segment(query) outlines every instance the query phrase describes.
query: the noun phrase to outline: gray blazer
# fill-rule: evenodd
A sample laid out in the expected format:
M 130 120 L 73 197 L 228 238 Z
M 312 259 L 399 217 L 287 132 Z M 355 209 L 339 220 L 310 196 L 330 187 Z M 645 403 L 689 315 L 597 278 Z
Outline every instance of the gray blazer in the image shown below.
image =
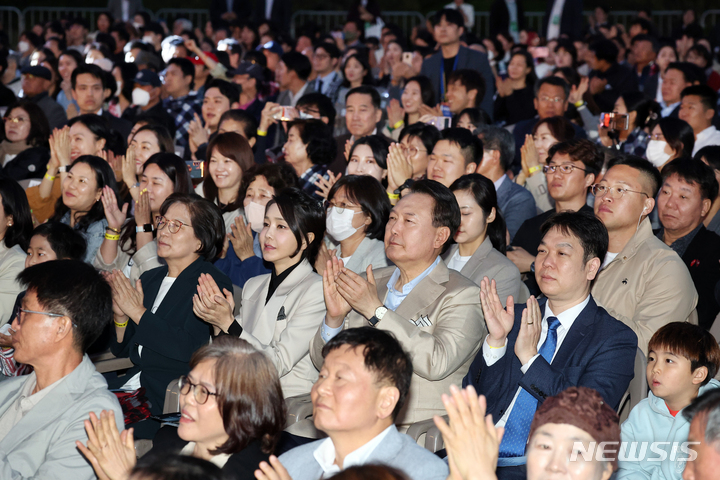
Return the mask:
M 448 465 L 432 453 L 419 445 L 409 436 L 398 432 L 393 425 L 386 436 L 377 446 L 366 460 L 366 464 L 384 464 L 399 469 L 411 480 L 445 480 L 449 475 Z M 293 480 L 320 480 L 323 476 L 324 472 L 312 453 L 328 438 L 299 446 L 281 455 L 279 459 Z
M 478 285 L 485 276 L 496 281 L 498 295 L 504 306 L 509 295 L 513 296 L 514 300 L 518 300 L 522 283 L 519 270 L 508 258 L 493 247 L 489 238 L 487 236 L 462 269 L 460 273 Z M 447 264 L 459 248 L 457 244 L 453 244 L 443 257 Z
M 88 439 L 83 422 L 94 411 L 99 417 L 101 410 L 113 410 L 118 430 L 124 430 L 123 414 L 115 395 L 108 390 L 106 381 L 97 371 L 86 354 L 82 362 L 17 423 L 0 443 L 0 478 L 8 480 L 13 479 L 37 478 L 45 480 L 58 479 L 88 480 L 96 478 L 92 468 L 75 446 L 76 439 L 86 444 Z M 26 381 L 35 381 L 30 376 L 14 377 L 0 383 L 0 417 L 13 405 Z
M 389 265 L 385 252 L 384 241 L 365 237 L 351 257 L 346 267 L 352 271 L 359 274 L 366 272 L 367 267 L 371 264 L 374 269 L 385 267 Z M 342 257 L 341 247 L 338 245 L 336 252 L 338 258 Z

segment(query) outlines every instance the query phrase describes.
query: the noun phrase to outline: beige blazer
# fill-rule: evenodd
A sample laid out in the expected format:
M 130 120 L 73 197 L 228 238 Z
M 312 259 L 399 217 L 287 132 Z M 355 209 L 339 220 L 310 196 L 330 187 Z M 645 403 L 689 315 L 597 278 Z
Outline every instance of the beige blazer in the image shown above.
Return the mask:
M 495 280 L 500 301 L 505 305 L 508 296 L 512 295 L 515 303 L 519 302 L 522 282 L 518 268 L 508 258 L 493 247 L 489 237 L 486 237 L 459 273 L 479 285 L 484 277 Z M 458 249 L 458 245 L 454 243 L 443 256 L 446 265 Z
M 428 419 L 435 415 L 444 415 L 445 411 L 440 395 L 448 392 L 451 384 L 460 386 L 487 332 L 479 300 L 480 288 L 456 271 L 449 270 L 442 260 L 424 279 L 420 281 L 395 311 L 388 311 L 376 327 L 392 333 L 411 356 L 414 370 L 409 395 L 396 421 L 398 425 L 406 426 L 415 422 Z M 379 299 L 385 300 L 388 292 L 387 284 L 396 267 L 387 267 L 374 271 Z M 320 368 L 323 362 L 321 352 L 324 342 L 319 328 L 311 344 L 311 357 L 316 367 Z M 370 325 L 368 320 L 354 310 L 345 319 L 344 329 Z M 430 321 L 428 326 L 419 326 L 414 322 L 420 320 Z
M 269 301 L 265 303 L 271 277 L 270 273 L 249 279 L 243 288 L 241 313 L 234 319 L 244 328 L 240 337 L 270 357 L 278 371 L 285 397 L 307 394 L 317 379 L 318 372 L 311 362 L 309 355 L 310 342 L 324 318 L 326 309 L 323 296 L 322 277 L 315 273 L 307 260 L 303 260 L 278 287 Z
M 166 263 L 157 256 L 157 240 L 155 239 L 148 243 L 131 256 L 118 247 L 116 257 L 112 263 L 106 263 L 103 258 L 101 253 L 101 249 L 98 249 L 92 263 L 94 267 L 100 270 L 109 271 L 116 269 L 122 272 L 130 260 L 132 260 L 132 264 L 129 278 L 133 285 L 140 277 L 145 272 L 161 266 Z
M 638 346 L 647 356 L 649 339 L 661 327 L 670 322 L 685 321 L 697 324 L 697 314 L 695 310 L 698 300 L 698 296 L 689 272 L 680 257 L 653 234 L 649 218 L 644 218 L 641 223 L 637 232 L 613 261 L 600 271 L 591 292 L 596 303 L 606 309 L 612 316 L 628 325 L 638 335 Z
M 554 200 L 550 197 L 547 186 L 547 180 L 545 174 L 539 172 L 526 179 L 525 188 L 531 192 L 534 198 L 539 211 L 544 212 L 554 209 Z
M 388 266 L 388 261 L 385 254 L 384 241 L 365 237 L 357 248 L 355 252 L 351 257 L 345 267 L 356 273 L 360 274 L 366 272 L 367 266 L 372 265 L 373 269 L 376 269 Z M 342 248 L 338 243 L 336 254 L 338 258 L 342 258 Z
M 27 255 L 18 244 L 9 249 L 5 245 L 4 241 L 0 240 L 0 327 L 12 320 L 12 311 L 17 296 L 23 289 L 16 279 L 17 275 L 24 270 Z

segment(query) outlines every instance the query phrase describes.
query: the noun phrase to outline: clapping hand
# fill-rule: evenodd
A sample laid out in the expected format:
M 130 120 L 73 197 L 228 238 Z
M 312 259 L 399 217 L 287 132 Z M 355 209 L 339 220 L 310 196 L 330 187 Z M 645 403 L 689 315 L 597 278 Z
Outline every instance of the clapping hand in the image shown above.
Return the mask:
M 345 317 L 352 309 L 339 290 L 337 280 L 340 274 L 345 269 L 343 261 L 334 256 L 326 262 L 326 267 L 323 273 L 323 290 L 327 313 L 325 322 L 329 328 L 338 328 L 343 322 Z
M 122 209 L 118 208 L 116 195 L 109 186 L 105 186 L 103 189 L 101 198 L 108 226 L 119 231 L 124 224 L 127 216 L 128 205 L 126 202 L 123 206 Z
M 126 315 L 138 325 L 141 318 L 147 310 L 143 305 L 144 295 L 140 279 L 138 279 L 134 288 L 128 278 L 120 270 L 113 270 L 108 279 L 112 289 L 113 299 L 121 310 Z
M 341 173 L 335 174 L 330 171 L 327 172 L 328 178 L 321 177 L 313 184 L 320 189 L 315 192 L 315 193 L 323 198 L 327 199 L 329 192 L 337 181 L 342 175 Z
M 400 103 L 397 99 L 392 99 L 387 106 L 386 110 L 388 118 L 387 124 L 392 127 L 399 122 L 403 121 L 405 112 Z
M 412 178 L 413 172 L 413 166 L 410 160 L 400 144 L 394 143 L 390 145 L 387 158 L 388 182 L 388 190 L 393 192 L 403 184 L 407 180 Z
M 271 455 L 269 458 L 270 463 L 264 462 L 260 462 L 259 467 L 254 473 L 257 480 L 292 480 L 292 479 L 286 469 L 275 455 Z
M 233 246 L 236 256 L 242 261 L 255 255 L 253 248 L 253 239 L 251 225 L 246 225 L 243 217 L 240 215 L 234 219 L 234 223 L 231 226 L 231 232 L 228 237 Z
M 384 304 L 379 299 L 371 264 L 366 269 L 367 280 L 356 273 L 346 268 L 341 271 L 336 280 L 338 291 L 352 308 L 368 319 L 372 317 L 376 309 Z
M 315 269 L 318 274 L 322 276 L 327 266 L 327 262 L 332 260 L 335 255 L 336 249 L 328 249 L 325 243 L 323 242 L 318 253 L 317 258 L 315 264 Z
M 139 192 L 137 200 L 135 204 L 135 218 L 137 226 L 141 226 L 152 223 L 150 203 L 149 198 L 149 194 L 147 190 L 146 188 Z
M 199 116 L 195 112 L 194 119 L 190 122 L 188 130 L 189 136 L 189 142 L 191 150 L 194 154 L 200 146 L 208 142 L 208 135 L 207 130 L 203 127 L 202 122 Z
M 540 310 L 539 305 L 535 297 L 531 296 L 527 302 L 527 307 L 523 310 L 521 320 L 520 327 L 514 351 L 523 366 L 538 353 L 537 348 L 541 333 L 542 314 Z
M 220 330 L 227 332 L 234 321 L 233 309 L 235 305 L 232 292 L 225 289 L 221 292 L 215 280 L 208 274 L 201 274 L 198 281 L 197 292 L 193 297 L 193 312 L 200 318 L 214 327 L 216 335 Z
M 508 306 L 504 308 L 499 298 L 495 280 L 490 281 L 488 277 L 484 277 L 480 286 L 481 288 L 480 297 L 482 308 L 489 334 L 487 341 L 491 347 L 499 348 L 504 346 L 508 335 L 512 329 L 514 324 L 514 305 L 512 296 L 508 296 L 506 305 Z
M 124 480 L 128 478 L 137 461 L 134 445 L 133 429 L 118 431 L 113 412 L 103 410 L 99 418 L 91 411 L 88 420 L 84 421 L 86 431 L 88 435 L 88 442 L 86 447 L 81 441 L 76 441 L 77 447 L 91 464 L 99 480 Z

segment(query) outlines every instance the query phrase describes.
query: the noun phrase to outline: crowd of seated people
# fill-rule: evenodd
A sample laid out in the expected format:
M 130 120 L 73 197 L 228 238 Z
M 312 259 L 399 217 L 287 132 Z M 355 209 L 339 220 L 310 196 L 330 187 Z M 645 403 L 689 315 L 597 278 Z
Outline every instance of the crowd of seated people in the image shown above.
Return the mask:
M 690 9 L 670 37 L 663 37 L 644 11 L 626 25 L 614 23 L 603 5 L 593 10 L 587 30 L 577 0 L 549 1 L 544 36 L 525 28 L 522 0 L 493 2 L 491 38 L 476 36 L 472 6 L 455 0 L 409 32 L 383 18 L 376 0 L 353 1 L 346 23 L 328 29 L 309 23 L 289 31 L 288 1 L 267 2 L 267 18 L 232 2 L 212 2 L 212 20 L 201 26 L 179 17 L 172 25 L 154 21 L 132 1 L 113 0 L 92 29 L 82 17 L 50 21 L 20 32 L 16 45 L 0 30 L 0 373 L 0 478 L 86 479 L 225 478 L 272 480 L 367 479 L 533 479 L 561 473 L 574 480 L 713 478 L 720 465 L 718 384 L 720 323 L 720 66 L 716 30 L 706 37 Z M 618 456 L 567 459 L 596 442 L 692 443 L 692 459 L 655 462 Z M 422 446 L 432 427 L 438 429 L 445 447 L 435 454 Z

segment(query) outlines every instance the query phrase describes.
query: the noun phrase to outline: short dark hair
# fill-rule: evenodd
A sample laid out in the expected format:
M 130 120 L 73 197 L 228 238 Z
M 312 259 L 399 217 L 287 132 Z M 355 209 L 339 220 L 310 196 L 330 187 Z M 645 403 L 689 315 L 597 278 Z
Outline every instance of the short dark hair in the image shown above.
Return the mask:
M 683 77 L 686 83 L 693 83 L 696 79 L 696 74 L 693 68 L 695 66 L 688 62 L 671 62 L 666 69 L 666 71 L 672 69 L 677 70 L 683 74 Z
M 218 79 L 213 79 L 207 86 L 206 91 L 212 88 L 217 88 L 221 95 L 225 96 L 229 101 L 231 105 L 239 102 L 240 92 L 237 86 L 230 82 L 224 80 Z
M 47 147 L 50 130 L 49 124 L 46 116 L 43 110 L 36 104 L 27 100 L 19 100 L 8 106 L 2 118 L 8 118 L 12 111 L 17 108 L 24 110 L 28 115 L 30 122 L 30 130 L 28 136 L 25 141 L 28 145 L 36 147 Z M 1 137 L 4 137 L 5 133 L 3 129 Z
M 572 60 L 572 67 L 576 66 L 577 62 L 577 50 L 575 46 L 572 41 L 568 38 L 557 38 L 557 43 L 554 49 L 554 53 L 557 53 L 559 49 L 563 49 L 568 52 L 571 56 Z
M 34 291 L 43 310 L 68 316 L 75 327 L 73 331 L 73 339 L 76 350 L 83 354 L 93 344 L 113 319 L 112 302 L 112 292 L 110 286 L 95 268 L 79 260 L 57 260 L 37 264 L 22 271 L 16 279 L 29 291 Z
M 690 371 L 692 372 L 701 367 L 706 367 L 708 371 L 707 377 L 701 385 L 705 385 L 717 374 L 720 367 L 720 346 L 712 334 L 702 327 L 686 322 L 671 322 L 658 329 L 651 338 L 648 345 L 648 352 L 662 349 L 684 357 L 691 362 Z
M 0 194 L 2 207 L 6 217 L 12 216 L 12 225 L 7 227 L 3 240 L 5 247 L 9 249 L 18 244 L 25 251 L 27 250 L 32 233 L 33 225 L 31 211 L 26 194 L 22 187 L 14 180 L 10 178 L 0 178 Z
M 445 8 L 436 12 L 431 19 L 432 26 L 434 27 L 438 25 L 444 17 L 446 22 L 454 24 L 460 27 L 464 28 L 465 24 L 463 15 L 457 10 L 453 8 Z
M 698 150 L 693 158 L 697 161 L 702 161 L 704 157 L 710 167 L 714 170 L 720 170 L 720 145 L 711 145 L 702 148 Z
M 644 179 L 650 189 L 649 198 L 655 198 L 662 182 L 662 178 L 660 173 L 656 167 L 646 159 L 633 155 L 627 155 L 621 158 L 612 166 L 624 165 L 634 169 L 640 172 L 642 179 Z
M 254 164 L 243 176 L 241 190 L 241 197 L 244 198 L 250 184 L 259 176 L 263 176 L 270 187 L 272 187 L 275 193 L 279 193 L 283 189 L 296 186 L 298 180 L 297 175 L 293 168 L 288 163 L 266 163 L 264 164 Z
M 580 211 L 562 211 L 554 214 L 543 223 L 541 227 L 541 233 L 543 238 L 552 228 L 556 228 L 566 235 L 571 235 L 577 238 L 580 242 L 583 249 L 583 262 L 586 263 L 590 260 L 597 257 L 602 263 L 607 253 L 609 238 L 607 228 L 594 214 Z
M 186 206 L 189 211 L 194 235 L 201 243 L 200 248 L 195 252 L 209 262 L 214 261 L 223 249 L 225 234 L 225 224 L 218 206 L 194 193 L 172 193 L 163 203 L 160 210 L 160 215 L 165 216 L 169 208 L 176 203 L 180 203 Z
M 541 125 L 546 124 L 554 138 L 560 142 L 561 142 L 575 138 L 575 130 L 572 123 L 563 116 L 556 116 L 552 117 L 549 117 L 539 120 L 534 126 L 532 130 L 533 137 Z M 550 157 L 548 156 L 547 162 Z
M 345 192 L 348 198 L 359 205 L 364 213 L 371 217 L 371 224 L 367 226 L 366 235 L 368 238 L 381 240 L 384 238 L 385 228 L 389 217 L 389 213 L 392 208 L 385 189 L 375 178 L 367 175 L 347 175 L 342 177 L 336 182 L 328 193 L 327 200 L 330 201 L 341 187 L 345 187 Z
M 233 132 L 217 134 L 209 143 L 207 149 L 206 157 L 204 162 L 205 172 L 203 183 L 203 197 L 213 202 L 219 202 L 219 192 L 210 172 L 210 165 L 213 152 L 216 151 L 221 155 L 234 161 L 241 170 L 241 175 L 251 167 L 254 163 L 254 154 L 247 140 L 240 134 Z M 241 181 L 238 185 L 237 195 L 236 200 L 220 208 L 222 212 L 232 212 L 242 208 L 243 203 L 243 199 L 240 195 Z
M 248 140 L 257 136 L 258 122 L 254 115 L 250 114 L 246 110 L 236 109 L 230 109 L 223 113 L 218 123 L 218 127 L 221 126 L 224 121 L 231 120 L 242 124 L 243 132 Z
M 37 226 L 32 232 L 30 238 L 37 236 L 42 236 L 47 240 L 56 256 L 58 260 L 83 260 L 86 252 L 87 243 L 84 237 L 70 226 L 60 222 L 47 222 Z
M 557 143 L 550 148 L 548 153 L 547 162 L 548 164 L 557 153 L 568 155 L 574 161 L 581 161 L 585 167 L 585 175 L 592 174 L 596 177 L 599 174 L 604 161 L 604 155 L 602 151 L 596 144 L 589 140 L 585 139 L 572 139 Z
M 480 73 L 475 70 L 469 69 L 461 69 L 451 72 L 447 79 L 448 85 L 459 81 L 461 85 L 465 87 L 467 91 L 476 90 L 477 94 L 475 98 L 475 106 L 480 105 L 485 94 L 486 88 L 485 81 Z
M 97 79 L 101 81 L 103 90 L 106 88 L 106 81 L 105 77 L 104 72 L 98 65 L 92 64 L 88 64 L 82 63 L 77 66 L 73 71 L 71 75 L 71 85 L 73 90 L 75 90 L 76 86 L 77 77 L 82 74 L 88 74 Z
M 342 331 L 325 344 L 322 350 L 322 355 L 325 359 L 329 353 L 346 345 L 352 349 L 362 348 L 365 367 L 375 375 L 377 384 L 387 383 L 397 388 L 399 392 L 399 398 L 391 416 L 394 422 L 402 408 L 408 395 L 413 373 L 413 369 L 411 357 L 402 347 L 400 343 L 393 334 L 384 330 L 365 326 L 367 327 L 352 328 Z
M 357 146 L 366 145 L 371 148 L 376 163 L 383 169 L 387 170 L 387 160 L 390 144 L 390 140 L 383 135 L 367 135 L 356 140 L 353 144 L 349 153 L 349 159 L 351 159 Z
M 660 118 L 660 106 L 654 99 L 650 99 L 640 92 L 626 92 L 620 95 L 624 102 L 628 113 L 636 111 L 636 119 L 634 125 L 630 125 L 630 129 L 647 127 L 658 118 Z
M 316 106 L 321 117 L 328 117 L 328 125 L 334 125 L 336 116 L 336 111 L 332 100 L 324 94 L 317 92 L 305 93 L 297 102 L 296 108 L 307 106 Z
M 227 480 L 227 477 L 219 467 L 209 461 L 191 456 L 176 454 L 164 454 L 162 455 L 153 453 L 140 458 L 131 473 L 130 478 L 137 480 L 139 479 L 148 480 Z
M 411 188 L 412 193 L 424 194 L 428 195 L 433 199 L 434 203 L 432 215 L 432 224 L 434 228 L 444 227 L 448 227 L 451 232 L 443 247 L 443 251 L 450 245 L 460 225 L 461 219 L 460 209 L 454 195 L 450 189 L 437 181 L 426 179 L 415 182 Z
M 322 243 L 326 228 L 325 219 L 325 211 L 319 202 L 303 191 L 293 186 L 276 193 L 266 206 L 266 211 L 274 204 L 276 204 L 283 218 L 292 232 L 297 242 L 297 249 L 291 256 L 297 255 L 301 251 L 303 241 L 307 245 L 301 256 L 302 259 L 306 259 L 313 266 Z M 308 237 L 311 232 L 314 236 L 313 241 Z
M 308 157 L 313 164 L 319 164 L 323 165 L 330 164 L 335 158 L 337 151 L 337 144 L 332 134 L 332 127 L 317 119 L 294 120 L 288 124 L 288 131 L 294 127 L 297 129 L 303 144 L 305 144 Z
M 194 66 L 191 61 L 186 58 L 175 57 L 177 58 L 172 58 L 168 61 L 168 65 L 177 65 L 181 70 L 184 77 L 189 76 L 193 77 L 189 88 L 192 88 L 194 83 L 195 75 L 195 70 Z
M 483 150 L 483 142 L 476 136 L 472 134 L 469 130 L 462 128 L 450 128 L 442 130 L 441 135 L 441 140 L 446 140 L 453 144 L 459 148 L 464 158 L 466 166 L 473 162 L 478 163 L 482 160 Z
M 492 125 L 492 121 L 489 115 L 483 110 L 479 108 L 475 107 L 469 107 L 464 109 L 457 114 L 453 116 L 452 123 L 452 127 L 457 127 L 460 120 L 463 115 L 467 115 L 468 118 L 475 128 L 477 129 L 484 125 Z
M 692 151 L 694 147 L 695 140 L 695 136 L 691 126 L 686 122 L 678 118 L 670 117 L 663 117 L 658 120 L 656 124 L 661 130 L 666 141 L 674 151 L 678 152 L 682 156 L 692 156 Z
M 431 154 L 435 145 L 441 138 L 441 132 L 434 126 L 420 122 L 418 122 L 404 127 L 400 134 L 398 141 L 401 142 L 406 137 L 416 137 L 420 139 L 428 154 Z
M 289 71 L 295 71 L 299 78 L 304 81 L 309 77 L 312 71 L 312 65 L 308 57 L 298 52 L 291 51 L 282 55 L 281 59 Z
M 246 341 L 237 337 L 225 335 L 213 340 L 211 344 L 205 345 L 193 354 L 189 366 L 191 370 L 203 361 L 214 360 L 214 381 L 217 392 L 217 403 L 225 430 L 229 438 L 221 445 L 210 452 L 215 455 L 220 453 L 229 454 L 237 453 L 254 441 L 259 441 L 263 452 L 269 454 L 273 452 L 279 440 L 286 423 L 286 410 L 277 370 L 268 356 L 257 350 Z
M 653 52 L 658 53 L 660 46 L 659 42 L 656 37 L 649 34 L 639 34 L 631 39 L 631 45 L 634 45 L 636 42 L 645 41 L 649 42 L 652 46 Z
M 515 142 L 513 136 L 507 129 L 490 125 L 484 125 L 477 128 L 482 136 L 483 150 L 495 150 L 500 152 L 500 165 L 503 171 L 508 170 L 515 157 Z
M 99 115 L 93 114 L 85 114 L 74 117 L 68 121 L 68 126 L 71 127 L 76 123 L 80 123 L 90 130 L 93 135 L 98 139 L 106 139 L 106 145 L 105 149 L 107 149 L 108 145 L 112 138 L 112 132 L 106 119 Z
M 651 22 L 645 18 L 641 17 L 635 17 L 630 23 L 627 28 L 629 28 L 635 25 L 639 25 L 641 29 L 651 34 L 654 32 L 654 28 Z
M 681 93 L 681 98 L 683 98 L 690 95 L 699 97 L 705 111 L 710 110 L 717 111 L 718 94 L 714 89 L 707 85 L 692 85 L 683 89 Z
M 687 183 L 692 184 L 697 184 L 703 199 L 708 199 L 712 201 L 718 196 L 719 185 L 714 173 L 713 169 L 701 161 L 681 157 L 673 160 L 663 167 L 662 174 L 663 182 L 673 175 L 677 175 L 681 179 Z
M 334 43 L 324 42 L 319 42 L 314 48 L 314 52 L 317 52 L 317 49 L 321 48 L 332 58 L 341 58 L 341 53 L 338 47 Z
M 711 66 L 713 58 L 712 57 L 712 53 L 702 44 L 696 44 L 689 48 L 688 52 L 693 51 L 698 55 L 702 57 L 706 63 L 705 67 Z
M 350 89 L 346 95 L 346 103 L 351 95 L 358 94 L 370 95 L 371 97 L 372 104 L 375 109 L 381 109 L 381 100 L 380 95 L 377 90 L 373 87 L 369 85 L 362 85 L 357 87 Z
M 497 194 L 493 182 L 481 174 L 474 173 L 461 176 L 450 187 L 451 192 L 462 191 L 466 191 L 471 193 L 486 218 L 491 214 L 493 208 L 495 208 L 495 220 L 487 225 L 487 236 L 489 237 L 494 248 L 505 255 L 507 247 L 506 242 L 506 224 L 498 206 L 497 199 Z
M 567 100 L 569 96 L 570 92 L 570 85 L 562 78 L 555 76 L 549 76 L 541 79 L 536 82 L 534 90 L 535 96 L 536 98 L 538 94 L 540 89 L 543 85 L 548 84 L 553 86 L 562 88 L 564 92 L 565 100 Z

